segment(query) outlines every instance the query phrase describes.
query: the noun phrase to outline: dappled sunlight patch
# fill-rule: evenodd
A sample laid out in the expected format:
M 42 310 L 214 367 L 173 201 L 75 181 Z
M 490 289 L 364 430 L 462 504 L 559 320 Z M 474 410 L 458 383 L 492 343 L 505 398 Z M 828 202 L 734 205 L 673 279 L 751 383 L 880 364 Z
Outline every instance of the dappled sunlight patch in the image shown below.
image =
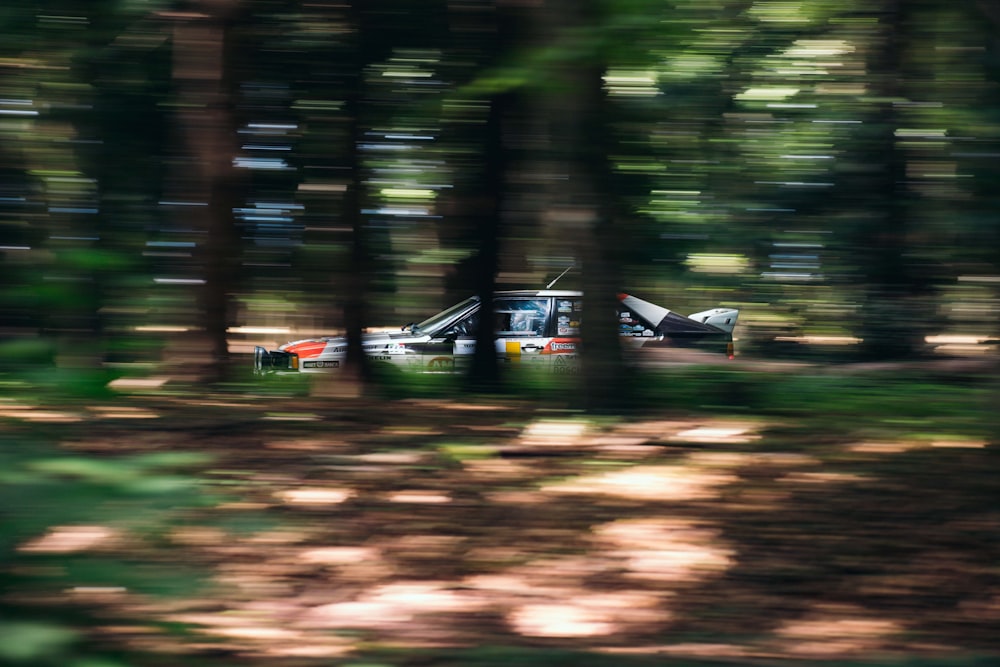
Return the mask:
M 671 616 L 665 604 L 672 596 L 669 592 L 616 587 L 612 590 L 594 590 L 587 582 L 620 568 L 617 563 L 602 557 L 581 555 L 556 558 L 543 558 L 516 565 L 501 572 L 466 577 L 461 583 L 462 587 L 476 591 L 494 608 L 505 613 L 508 625 L 520 635 L 542 637 L 575 637 L 604 636 L 631 631 L 647 631 L 670 620 Z M 505 554 L 510 559 L 518 554 Z
M 321 565 L 339 565 L 369 561 L 380 558 L 380 552 L 376 549 L 370 547 L 350 546 L 340 546 L 336 547 L 321 547 L 306 549 L 299 553 L 298 560 L 305 563 Z
M 406 465 L 418 463 L 427 458 L 428 453 L 419 451 L 395 451 L 393 452 L 376 452 L 358 455 L 352 458 L 368 463 L 392 465 Z
M 270 641 L 280 640 L 285 641 L 302 639 L 302 633 L 270 625 L 262 625 L 254 623 L 217 628 L 212 632 L 216 635 L 231 638 L 250 639 L 261 641 Z
M 408 491 L 400 491 L 389 494 L 387 498 L 390 502 L 398 503 L 421 504 L 446 504 L 452 502 L 452 498 L 448 494 L 417 490 L 412 490 Z
M 878 455 L 893 454 L 909 451 L 918 447 L 917 443 L 900 441 L 892 442 L 877 441 L 875 442 L 858 442 L 845 445 L 846 450 L 853 453 L 866 454 L 874 454 Z
M 562 590 L 563 597 L 551 600 L 530 602 L 515 606 L 507 615 L 507 621 L 513 630 L 524 636 L 563 638 L 579 638 L 610 635 L 634 629 L 638 626 L 646 627 L 667 622 L 670 618 L 669 612 L 660 608 L 661 597 L 650 593 L 634 590 L 607 592 L 589 592 L 585 590 Z
M 263 420 L 270 421 L 320 421 L 322 418 L 317 414 L 305 412 L 271 412 L 262 417 Z
M 227 537 L 226 532 L 220 529 L 206 526 L 184 526 L 173 529 L 169 536 L 172 542 L 179 545 L 195 547 L 211 547 L 226 543 Z
M 492 503 L 499 504 L 508 504 L 525 505 L 542 504 L 549 500 L 544 489 L 539 491 L 525 490 L 517 490 L 490 492 L 486 494 L 487 499 Z
M 119 600 L 129 590 L 125 587 L 119 586 L 75 586 L 66 591 L 75 597 L 80 599 L 84 599 L 90 602 L 96 602 L 107 603 Z
M 661 439 L 695 427 L 696 423 L 690 420 L 651 420 L 649 421 L 630 421 L 616 426 L 615 432 L 631 435 L 642 436 L 651 439 Z
M 553 420 L 545 419 L 533 422 L 527 425 L 520 435 L 519 444 L 530 446 L 579 446 L 578 440 L 588 432 L 591 426 L 588 422 L 581 420 Z
M 249 535 L 245 540 L 246 543 L 254 546 L 267 545 L 277 546 L 298 544 L 310 537 L 305 530 L 283 529 L 260 531 Z
M 417 407 L 437 410 L 443 409 L 459 411 L 482 412 L 488 412 L 508 409 L 510 407 L 503 404 L 497 403 L 463 403 L 446 400 L 420 399 L 407 399 L 399 402 L 413 405 Z
M 753 463 L 763 464 L 771 466 L 785 467 L 804 466 L 812 466 L 821 465 L 822 461 L 816 457 L 804 454 L 791 452 L 763 452 L 750 455 Z
M 175 404 L 189 407 L 204 408 L 230 408 L 235 409 L 250 410 L 256 413 L 260 412 L 260 402 L 239 402 L 215 399 L 205 395 L 200 394 L 192 398 L 187 398 L 183 396 L 179 396 L 159 397 L 162 399 L 167 399 Z
M 109 527 L 96 525 L 55 526 L 42 536 L 26 543 L 18 549 L 23 552 L 34 553 L 72 553 L 108 547 L 113 540 L 119 536 L 118 532 Z
M 296 658 L 321 658 L 340 657 L 355 650 L 355 645 L 347 640 L 339 640 L 335 638 L 327 638 L 319 639 L 310 637 L 306 640 L 302 640 L 292 643 L 286 643 L 275 646 L 264 647 L 258 652 L 265 656 Z
M 151 376 L 147 377 L 123 377 L 114 379 L 107 384 L 107 387 L 112 390 L 125 392 L 132 391 L 144 391 L 162 389 L 172 378 L 168 376 Z
M 225 642 L 230 639 L 231 648 L 238 648 L 240 653 L 280 657 L 297 657 L 312 658 L 337 657 L 353 649 L 353 643 L 343 638 L 315 635 L 282 623 L 274 614 L 258 611 L 240 610 L 227 613 L 210 614 L 204 613 L 174 614 L 167 617 L 168 621 L 195 626 L 195 631 L 201 635 Z M 221 648 L 220 644 L 215 644 L 215 648 Z
M 796 655 L 820 658 L 869 652 L 888 648 L 904 630 L 903 624 L 883 617 L 876 617 L 862 609 L 851 606 L 819 605 L 801 618 L 783 622 L 775 632 L 775 637 L 784 652 Z
M 821 466 L 823 462 L 818 458 L 803 454 L 787 452 L 748 452 L 716 451 L 693 451 L 682 460 L 684 464 L 698 470 L 733 471 L 745 476 L 755 474 L 769 474 L 778 475 L 790 469 Z M 735 491 L 742 494 L 745 489 Z
M 154 419 L 162 416 L 157 412 L 150 409 L 126 406 L 95 406 L 88 409 L 96 414 L 98 418 L 109 419 Z
M 428 534 L 405 535 L 385 541 L 379 545 L 383 553 L 391 557 L 394 562 L 411 565 L 416 562 L 433 563 L 438 563 L 461 557 L 460 553 L 464 538 L 456 536 Z M 404 569 L 406 565 L 401 565 L 400 570 Z
M 349 628 L 384 628 L 407 622 L 424 614 L 448 614 L 465 613 L 481 609 L 485 604 L 483 600 L 469 591 L 456 589 L 455 583 L 440 581 L 405 581 L 381 585 L 363 593 L 353 600 L 322 605 L 310 608 L 301 620 L 304 627 Z
M 988 444 L 985 440 L 971 439 L 943 439 L 941 440 L 934 440 L 930 442 L 931 447 L 938 448 L 965 448 L 978 449 L 985 448 Z
M 325 437 L 313 437 L 308 438 L 284 439 L 266 442 L 265 446 L 270 449 L 296 451 L 323 451 L 340 447 L 346 447 L 347 443 Z
M 665 655 L 696 658 L 740 658 L 752 656 L 753 652 L 746 647 L 738 644 L 686 642 L 666 645 L 661 644 L 655 645 L 598 647 L 595 652 L 617 655 Z
M 716 451 L 699 451 L 688 454 L 684 459 L 685 464 L 700 468 L 716 468 L 716 469 L 740 467 L 754 462 L 755 455 L 744 452 Z
M 513 480 L 535 475 L 537 470 L 522 462 L 503 458 L 490 458 L 476 459 L 462 460 L 463 469 L 468 473 L 478 478 L 484 478 L 492 480 Z
M 791 452 L 741 452 L 719 451 L 697 451 L 689 454 L 685 459 L 686 463 L 696 466 L 715 468 L 731 468 L 754 465 L 761 465 L 777 467 L 797 467 L 819 465 L 823 462 L 819 459 L 809 455 Z
M 719 487 L 736 481 L 736 477 L 730 474 L 701 470 L 681 465 L 643 465 L 594 475 L 582 476 L 542 487 L 542 492 L 552 494 L 565 493 L 607 495 L 624 498 L 647 500 L 689 501 L 710 499 L 717 495 Z
M 380 430 L 380 433 L 387 435 L 404 436 L 427 436 L 440 435 L 441 431 L 435 428 L 428 426 L 386 426 Z
M 333 505 L 342 503 L 353 497 L 355 493 L 353 489 L 345 488 L 311 487 L 299 488 L 276 492 L 275 496 L 284 503 L 294 505 Z
M 580 555 L 555 558 L 538 558 L 513 566 L 499 573 L 476 575 L 467 578 L 463 584 L 472 588 L 500 593 L 507 593 L 530 596 L 548 595 L 552 596 L 559 595 L 567 587 L 581 587 L 586 579 L 606 571 L 611 564 L 605 560 Z M 528 553 L 529 545 L 521 555 Z
M 612 555 L 622 559 L 630 577 L 660 581 L 689 582 L 720 574 L 733 565 L 734 552 L 721 543 L 721 538 L 717 531 L 684 520 L 654 519 L 623 519 L 599 526 L 594 529 L 594 538 L 598 545 L 610 549 Z
M 535 587 L 522 576 L 515 574 L 484 574 L 482 575 L 474 575 L 466 579 L 462 584 L 477 589 L 494 592 L 506 592 L 512 594 L 529 594 Z M 506 549 L 504 553 L 498 555 L 510 557 L 519 554 Z
M 839 483 L 862 482 L 870 480 L 863 475 L 847 473 L 823 472 L 793 472 L 778 479 L 779 482 L 805 484 L 826 484 Z
M 595 435 L 586 439 L 586 445 L 601 450 L 605 455 L 629 458 L 636 458 L 654 455 L 659 451 L 648 446 L 649 439 L 645 436 L 614 433 L 605 433 Z
M 251 501 L 235 501 L 231 502 L 224 502 L 216 505 L 216 509 L 222 511 L 242 512 L 253 511 L 260 511 L 265 510 L 272 505 L 270 503 Z
M 669 441 L 678 441 L 699 443 L 738 444 L 747 443 L 758 439 L 762 437 L 756 431 L 760 428 L 758 424 L 720 422 L 712 424 L 699 426 L 681 431 L 672 436 Z
M 550 603 L 527 605 L 512 611 L 507 620 L 514 630 L 520 634 L 530 636 L 561 637 L 583 637 L 597 635 L 608 635 L 615 631 L 615 627 L 600 610 L 588 609 L 579 605 Z
M 12 403 L 0 404 L 0 418 L 8 418 L 22 421 L 48 423 L 74 423 L 82 421 L 83 417 L 79 415 L 67 412 L 41 409 Z

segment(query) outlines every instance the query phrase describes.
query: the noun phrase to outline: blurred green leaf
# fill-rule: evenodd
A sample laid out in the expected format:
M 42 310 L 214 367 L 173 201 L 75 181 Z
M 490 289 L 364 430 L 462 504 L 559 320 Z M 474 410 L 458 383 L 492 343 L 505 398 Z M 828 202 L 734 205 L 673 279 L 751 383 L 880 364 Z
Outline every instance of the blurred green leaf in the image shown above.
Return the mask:
M 60 259 L 66 267 L 87 271 L 101 271 L 118 272 L 125 271 L 132 267 L 133 262 L 122 254 L 98 248 L 81 248 L 70 250 L 62 250 L 59 254 Z
M 70 667 L 130 667 L 132 666 L 128 663 L 99 658 L 85 658 L 75 660 L 69 663 Z
M 0 341 L 0 368 L 13 365 L 32 364 L 53 364 L 55 353 L 55 348 L 51 341 L 41 338 L 31 338 L 24 337 Z
M 17 663 L 30 663 L 57 655 L 78 638 L 79 632 L 60 625 L 36 622 L 0 622 L 0 658 Z
M 208 453 L 175 451 L 164 451 L 138 455 L 129 459 L 140 467 L 150 469 L 163 468 L 194 467 L 210 463 L 214 457 Z
M 75 477 L 86 481 L 107 484 L 116 484 L 131 480 L 136 476 L 137 472 L 126 463 L 121 461 L 111 461 L 80 457 L 67 457 L 33 461 L 27 465 L 29 469 L 48 474 Z
M 127 491 L 142 494 L 165 494 L 191 490 L 197 487 L 200 482 L 189 476 L 140 475 L 124 484 L 122 488 Z

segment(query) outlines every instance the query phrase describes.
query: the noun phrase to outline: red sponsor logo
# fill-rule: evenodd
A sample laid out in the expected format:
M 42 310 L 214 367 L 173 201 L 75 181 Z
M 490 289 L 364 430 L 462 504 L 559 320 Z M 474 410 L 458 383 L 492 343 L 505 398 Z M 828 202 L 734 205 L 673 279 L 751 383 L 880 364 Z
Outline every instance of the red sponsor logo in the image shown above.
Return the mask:
M 572 354 L 578 351 L 579 338 L 555 338 L 547 344 L 541 354 Z

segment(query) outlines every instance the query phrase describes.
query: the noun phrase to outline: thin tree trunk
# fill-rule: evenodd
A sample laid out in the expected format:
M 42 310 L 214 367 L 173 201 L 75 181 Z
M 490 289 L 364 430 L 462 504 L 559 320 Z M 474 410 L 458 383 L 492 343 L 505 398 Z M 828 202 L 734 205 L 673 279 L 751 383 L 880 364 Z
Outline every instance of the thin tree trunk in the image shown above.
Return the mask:
M 235 230 L 233 210 L 239 203 L 238 177 L 233 162 L 236 149 L 235 121 L 233 117 L 232 78 L 233 58 L 232 27 L 239 0 L 220 0 L 198 4 L 205 12 L 178 15 L 174 31 L 174 80 L 180 102 L 179 123 L 184 138 L 185 160 L 193 162 L 193 170 L 173 175 L 181 194 L 204 206 L 193 206 L 184 213 L 198 218 L 205 235 L 198 254 L 203 281 L 198 298 L 201 327 L 207 348 L 207 368 L 203 379 L 211 382 L 225 379 L 230 369 L 227 332 L 232 316 L 231 300 L 238 263 L 239 236 Z
M 571 63 L 562 71 L 567 89 L 556 108 L 562 113 L 554 120 L 555 132 L 569 176 L 568 195 L 556 217 L 565 234 L 576 240 L 576 251 L 581 267 L 584 302 L 581 330 L 582 346 L 580 359 L 582 403 L 587 411 L 600 413 L 619 412 L 628 407 L 630 383 L 625 372 L 620 339 L 614 314 L 617 303 L 616 295 L 621 288 L 618 272 L 618 236 L 615 229 L 615 209 L 611 183 L 613 173 L 610 165 L 606 99 L 602 83 L 606 65 L 600 53 L 591 53 L 588 60 Z M 560 25 L 586 29 L 598 27 L 601 20 L 599 3 L 594 0 L 567 0 L 559 9 Z M 582 52 L 587 53 L 589 45 L 579 45 Z
M 928 268 L 916 265 L 908 249 L 912 236 L 915 193 L 910 190 L 907 181 L 907 156 L 896 140 L 896 132 L 901 120 L 893 101 L 906 96 L 906 73 L 902 55 L 909 26 L 909 8 L 906 0 L 885 0 L 882 14 L 884 31 L 880 48 L 874 53 L 870 63 L 872 79 L 883 102 L 874 124 L 878 132 L 869 150 L 872 159 L 881 161 L 882 170 L 866 184 L 871 189 L 865 205 L 877 215 L 862 232 L 856 246 L 861 254 L 860 263 L 866 294 L 862 310 L 863 354 L 874 359 L 898 358 L 916 355 L 923 350 L 924 326 L 930 315 L 931 273 Z
M 350 9 L 351 22 L 356 33 L 355 52 L 357 59 L 352 73 L 353 81 L 347 93 L 345 110 L 350 126 L 347 161 L 351 174 L 344 200 L 343 216 L 351 228 L 350 252 L 345 278 L 346 296 L 343 309 L 347 341 L 344 379 L 356 383 L 359 394 L 371 379 L 371 370 L 363 348 L 363 332 L 367 322 L 366 301 L 368 297 L 371 267 L 367 228 L 363 211 L 364 193 L 364 171 L 363 158 L 359 150 L 364 134 L 363 114 L 366 70 L 368 63 L 367 43 L 372 38 L 365 10 L 361 5 L 364 0 L 354 0 Z

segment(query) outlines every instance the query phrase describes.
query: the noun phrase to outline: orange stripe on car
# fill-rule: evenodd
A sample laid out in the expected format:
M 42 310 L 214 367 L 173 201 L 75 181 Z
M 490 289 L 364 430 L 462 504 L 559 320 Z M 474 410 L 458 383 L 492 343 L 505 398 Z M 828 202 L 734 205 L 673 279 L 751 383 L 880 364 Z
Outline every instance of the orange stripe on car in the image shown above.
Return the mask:
M 319 357 L 326 347 L 327 343 L 324 341 L 307 341 L 288 346 L 283 350 L 298 355 L 300 359 L 309 359 Z

